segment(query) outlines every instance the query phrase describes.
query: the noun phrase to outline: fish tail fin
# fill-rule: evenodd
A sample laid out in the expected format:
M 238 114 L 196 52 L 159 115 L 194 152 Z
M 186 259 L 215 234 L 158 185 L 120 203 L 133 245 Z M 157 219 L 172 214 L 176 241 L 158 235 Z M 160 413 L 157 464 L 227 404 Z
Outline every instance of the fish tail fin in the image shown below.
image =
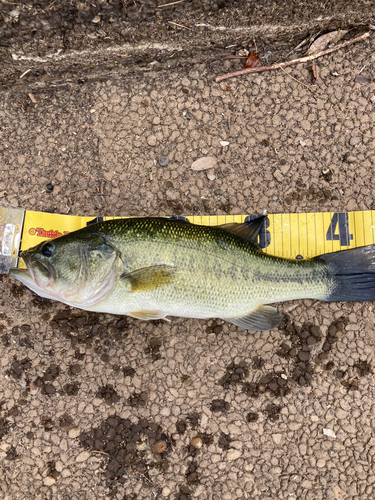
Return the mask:
M 375 245 L 370 245 L 332 253 L 320 255 L 317 259 L 325 261 L 327 265 L 332 280 L 332 284 L 330 293 L 325 301 L 375 301 Z

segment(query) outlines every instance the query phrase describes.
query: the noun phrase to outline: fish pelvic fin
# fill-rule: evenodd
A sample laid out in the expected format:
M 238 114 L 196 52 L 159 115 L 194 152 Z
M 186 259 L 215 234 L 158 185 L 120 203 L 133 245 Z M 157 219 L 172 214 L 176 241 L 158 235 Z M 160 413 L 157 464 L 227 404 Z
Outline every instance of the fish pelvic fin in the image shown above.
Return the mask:
M 278 310 L 271 306 L 261 305 L 247 316 L 235 318 L 222 318 L 226 321 L 240 327 L 248 330 L 259 331 L 267 331 L 277 327 L 280 323 L 282 318 L 282 313 Z
M 148 292 L 169 284 L 173 279 L 177 271 L 177 269 L 171 266 L 159 265 L 139 269 L 129 273 L 122 274 L 119 279 L 130 284 L 130 292 Z
M 161 311 L 151 310 L 142 310 L 138 311 L 130 312 L 128 315 L 134 318 L 142 320 L 153 320 L 164 319 L 168 321 L 171 321 L 166 318 L 166 314 L 165 313 Z

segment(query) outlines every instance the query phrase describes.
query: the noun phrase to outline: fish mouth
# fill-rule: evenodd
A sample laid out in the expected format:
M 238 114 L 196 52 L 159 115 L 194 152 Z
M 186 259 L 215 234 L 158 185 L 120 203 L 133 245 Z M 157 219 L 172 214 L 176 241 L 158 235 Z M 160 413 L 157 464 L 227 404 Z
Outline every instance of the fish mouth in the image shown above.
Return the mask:
M 21 252 L 20 256 L 23 260 L 27 268 L 26 270 L 19 270 L 28 272 L 28 276 L 32 282 L 34 282 L 38 287 L 43 288 L 48 287 L 54 279 L 55 275 L 53 267 L 49 265 L 45 262 L 38 260 L 33 261 L 30 252 L 26 250 Z M 25 275 L 24 273 L 19 276 Z

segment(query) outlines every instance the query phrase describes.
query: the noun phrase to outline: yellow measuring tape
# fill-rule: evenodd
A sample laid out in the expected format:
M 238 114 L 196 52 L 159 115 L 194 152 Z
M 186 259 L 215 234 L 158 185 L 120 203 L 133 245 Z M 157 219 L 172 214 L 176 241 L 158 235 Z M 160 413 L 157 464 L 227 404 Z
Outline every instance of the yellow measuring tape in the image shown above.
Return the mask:
M 260 234 L 259 243 L 264 252 L 286 258 L 308 258 L 322 254 L 375 243 L 374 223 L 375 219 L 375 211 L 360 211 L 347 213 L 339 212 L 283 214 L 269 214 Z M 40 212 L 26 211 L 24 217 L 21 245 L 21 251 L 36 245 L 43 240 L 56 237 L 81 228 L 98 221 L 114 219 L 114 217 L 84 217 L 54 214 Z M 241 223 L 252 219 L 257 216 L 238 215 L 226 216 L 186 216 L 185 219 L 194 224 L 209 225 L 218 225 L 230 223 Z

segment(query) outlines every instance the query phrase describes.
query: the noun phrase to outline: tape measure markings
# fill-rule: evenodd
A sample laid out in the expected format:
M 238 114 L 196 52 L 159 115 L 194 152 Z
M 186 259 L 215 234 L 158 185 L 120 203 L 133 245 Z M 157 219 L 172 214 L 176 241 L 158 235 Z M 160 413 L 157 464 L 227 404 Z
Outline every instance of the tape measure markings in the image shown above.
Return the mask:
M 270 214 L 267 218 L 260 234 L 259 243 L 265 253 L 271 254 L 294 259 L 300 256 L 307 258 L 321 254 L 375 243 L 374 211 L 361 211 L 348 213 L 338 212 L 303 213 L 289 214 Z M 83 217 L 26 211 L 24 221 L 21 246 L 22 250 L 33 246 L 52 235 L 63 234 L 81 228 L 98 221 L 119 219 L 122 217 Z M 188 216 L 187 220 L 192 223 L 206 225 L 219 225 L 231 223 L 241 223 L 247 220 L 253 220 L 260 215 L 228 215 L 208 216 Z

